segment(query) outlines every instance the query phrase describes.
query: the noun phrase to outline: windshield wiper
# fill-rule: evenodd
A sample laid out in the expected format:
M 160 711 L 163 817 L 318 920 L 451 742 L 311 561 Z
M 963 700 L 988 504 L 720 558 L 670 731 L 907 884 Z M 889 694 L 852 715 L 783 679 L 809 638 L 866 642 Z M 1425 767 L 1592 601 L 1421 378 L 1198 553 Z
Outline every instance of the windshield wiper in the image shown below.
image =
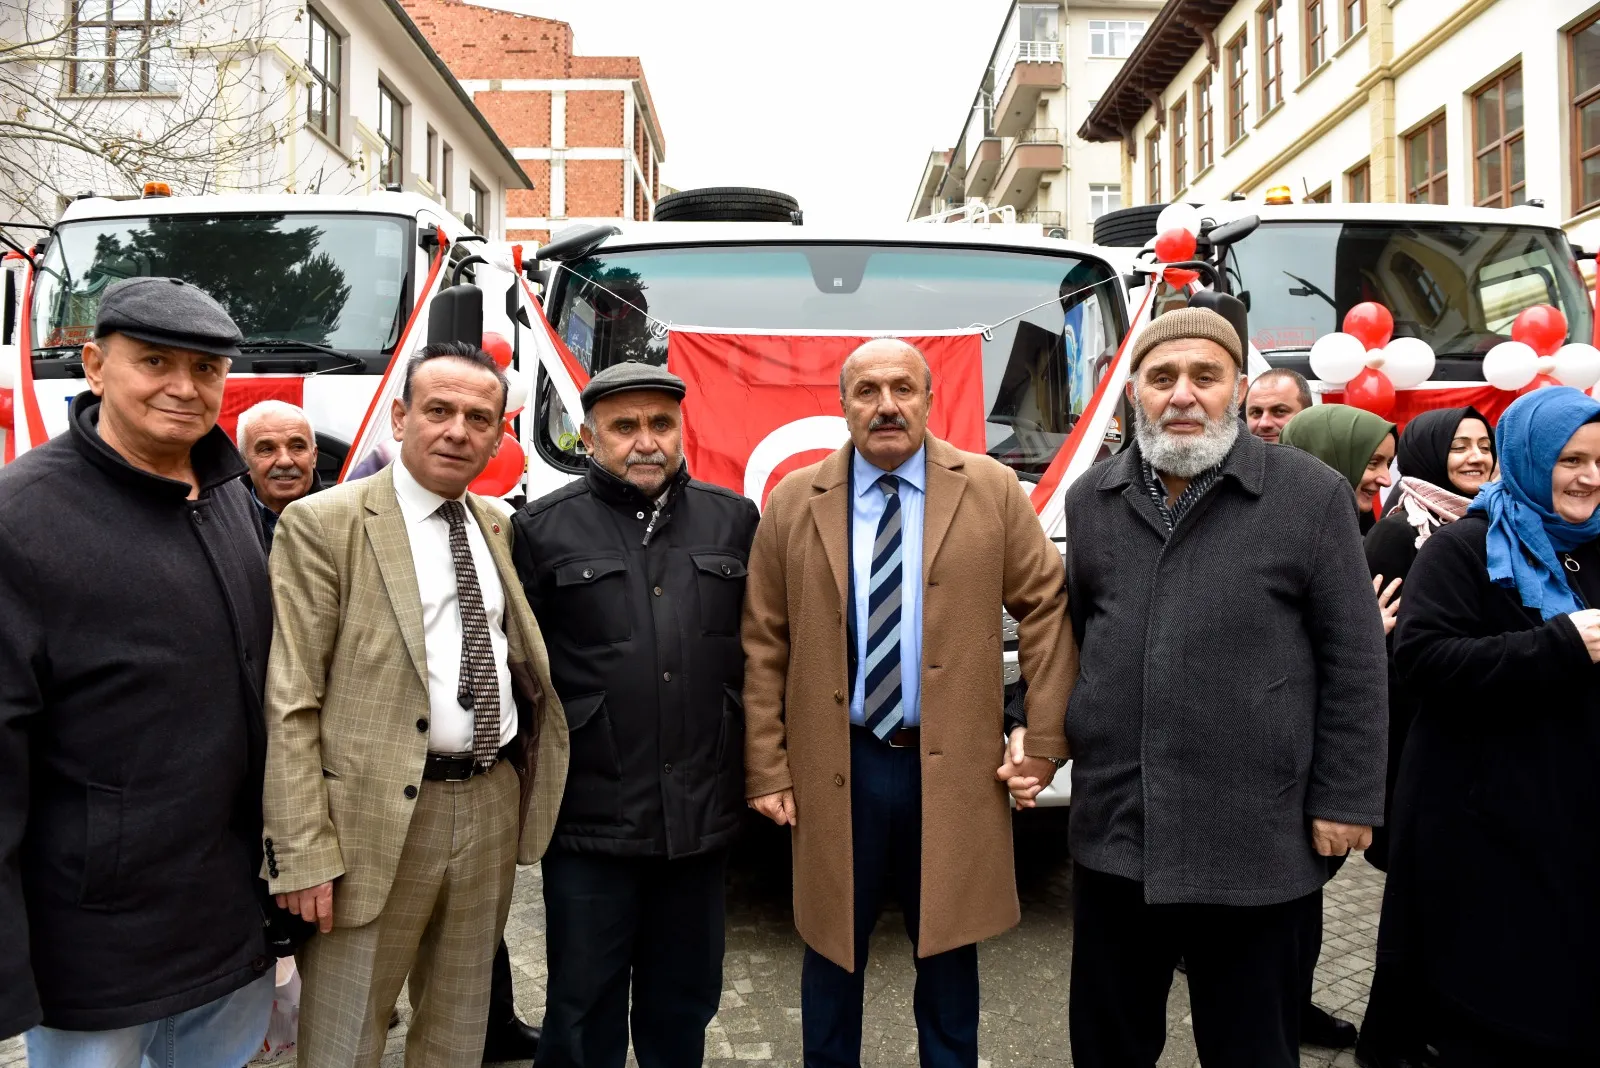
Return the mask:
M 1290 289 L 1289 293 L 1295 297 L 1316 296 L 1322 299 L 1331 307 L 1336 307 L 1336 302 L 1332 297 L 1307 279 L 1285 270 L 1282 272 L 1292 279 L 1300 283 L 1305 289 Z
M 300 350 L 315 352 L 334 357 L 344 361 L 344 365 L 312 373 L 316 374 L 346 371 L 358 371 L 366 369 L 362 359 L 342 350 L 318 343 L 288 338 L 249 338 L 239 343 L 240 352 L 278 352 Z

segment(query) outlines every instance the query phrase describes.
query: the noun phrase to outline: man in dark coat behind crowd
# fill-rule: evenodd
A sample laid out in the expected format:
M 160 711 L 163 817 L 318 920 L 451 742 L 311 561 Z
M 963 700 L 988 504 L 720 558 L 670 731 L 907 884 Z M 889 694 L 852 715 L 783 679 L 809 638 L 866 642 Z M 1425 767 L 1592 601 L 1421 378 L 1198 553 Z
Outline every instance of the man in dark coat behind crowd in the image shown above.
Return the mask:
M 95 335 L 82 354 L 89 390 L 72 401 L 69 430 L 0 471 L 0 772 L 0 1037 L 25 1029 L 31 1068 L 62 1065 L 136 1068 L 142 1061 L 241 1066 L 260 1049 L 275 991 L 257 878 L 265 740 L 262 694 L 272 621 L 265 555 L 241 457 L 215 422 L 240 331 L 214 299 L 177 279 L 143 277 L 118 282 L 103 294 Z
M 628 1047 L 631 983 L 633 1047 L 642 1068 L 700 1064 L 706 1027 L 719 1006 L 724 938 L 724 860 L 744 813 L 741 613 L 749 549 L 760 517 L 744 496 L 691 479 L 681 452 L 681 379 L 662 368 L 628 362 L 597 373 L 583 392 L 583 441 L 591 455 L 586 476 L 532 503 L 515 516 L 514 561 L 547 642 L 552 678 L 569 718 L 571 762 L 555 837 L 542 862 L 549 962 L 547 1009 L 536 1065 L 622 1068 Z
M 1081 1068 L 1156 1064 L 1166 1035 L 1165 1003 L 1177 958 L 1185 957 L 1201 1064 L 1277 1068 L 1297 1065 L 1306 960 L 1321 939 L 1321 892 L 1331 858 L 1365 846 L 1382 815 L 1385 762 L 1385 653 L 1382 627 L 1361 550 L 1350 487 L 1337 473 L 1298 450 L 1270 447 L 1244 431 L 1236 415 L 1244 359 L 1239 334 L 1224 317 L 1200 307 L 1167 312 L 1146 329 L 1129 353 L 1137 445 L 1084 475 L 1066 500 L 1068 601 L 1082 656 L 1066 726 L 1074 759 L 1070 843 L 1076 866 L 1070 1021 L 1074 1063 Z

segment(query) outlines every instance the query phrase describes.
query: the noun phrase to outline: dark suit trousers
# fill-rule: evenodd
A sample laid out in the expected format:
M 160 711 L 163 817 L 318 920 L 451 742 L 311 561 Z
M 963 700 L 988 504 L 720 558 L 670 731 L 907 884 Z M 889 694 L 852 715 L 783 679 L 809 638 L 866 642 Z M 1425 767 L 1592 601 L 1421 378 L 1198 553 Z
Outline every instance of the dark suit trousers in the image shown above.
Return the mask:
M 1294 1068 L 1300 1064 L 1298 1045 L 1307 955 L 1314 955 L 1321 937 L 1320 891 L 1282 904 L 1256 907 L 1145 903 L 1142 883 L 1074 866 L 1074 935 L 1069 1014 L 1072 1057 L 1075 1068 L 1154 1068 L 1163 1049 L 1167 1030 L 1167 1001 L 1177 959 L 1185 958 L 1196 1043 L 1203 1068 Z
M 547 1006 L 535 1065 L 541 1068 L 623 1068 L 629 1040 L 631 986 L 631 1032 L 636 1059 L 641 1068 L 680 1068 L 702 1064 L 705 1030 L 719 1006 L 725 937 L 725 850 L 682 859 L 630 858 L 552 850 L 542 860 L 548 966 Z
M 920 753 L 914 748 L 892 748 L 861 728 L 851 727 L 851 794 L 853 843 L 855 971 L 850 973 L 808 947 L 805 951 L 801 982 L 804 1058 L 806 1068 L 853 1068 L 860 1065 L 864 980 L 870 936 L 889 895 L 893 895 L 903 911 L 908 935 L 915 947 L 919 930 L 921 817 Z M 976 945 L 968 945 L 917 960 L 913 1005 L 922 1068 L 976 1068 L 979 989 Z

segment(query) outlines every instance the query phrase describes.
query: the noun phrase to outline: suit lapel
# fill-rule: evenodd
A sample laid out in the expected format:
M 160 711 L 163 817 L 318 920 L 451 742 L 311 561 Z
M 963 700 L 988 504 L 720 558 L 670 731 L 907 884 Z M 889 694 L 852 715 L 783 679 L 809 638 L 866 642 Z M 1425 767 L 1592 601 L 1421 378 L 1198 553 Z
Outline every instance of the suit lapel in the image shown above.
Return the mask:
M 927 583 L 931 569 L 950 527 L 968 481 L 960 469 L 962 463 L 959 452 L 929 434 L 926 472 L 927 490 L 924 513 L 923 582 Z
M 364 502 L 369 514 L 365 526 L 393 610 L 410 657 L 426 690 L 428 676 L 419 588 L 405 519 L 395 492 L 392 466 L 368 478 Z
M 815 476 L 813 488 L 823 491 L 809 499 L 810 509 L 836 584 L 840 606 L 846 606 L 848 597 L 849 541 L 849 527 L 851 512 L 850 489 L 848 473 L 852 452 L 848 443 L 821 464 Z

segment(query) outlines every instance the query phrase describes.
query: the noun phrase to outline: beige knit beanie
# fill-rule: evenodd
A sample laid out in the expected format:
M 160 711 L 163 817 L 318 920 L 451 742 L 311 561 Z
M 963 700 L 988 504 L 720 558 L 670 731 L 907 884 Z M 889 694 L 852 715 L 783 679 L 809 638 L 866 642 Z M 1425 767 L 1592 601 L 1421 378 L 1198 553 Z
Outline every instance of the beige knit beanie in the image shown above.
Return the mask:
M 1202 308 L 1187 307 L 1174 310 L 1158 316 L 1136 339 L 1131 355 L 1130 372 L 1136 371 L 1144 357 L 1155 347 L 1167 342 L 1185 339 L 1202 339 L 1212 341 L 1226 350 L 1240 370 L 1245 366 L 1239 334 L 1228 320 L 1216 312 Z

